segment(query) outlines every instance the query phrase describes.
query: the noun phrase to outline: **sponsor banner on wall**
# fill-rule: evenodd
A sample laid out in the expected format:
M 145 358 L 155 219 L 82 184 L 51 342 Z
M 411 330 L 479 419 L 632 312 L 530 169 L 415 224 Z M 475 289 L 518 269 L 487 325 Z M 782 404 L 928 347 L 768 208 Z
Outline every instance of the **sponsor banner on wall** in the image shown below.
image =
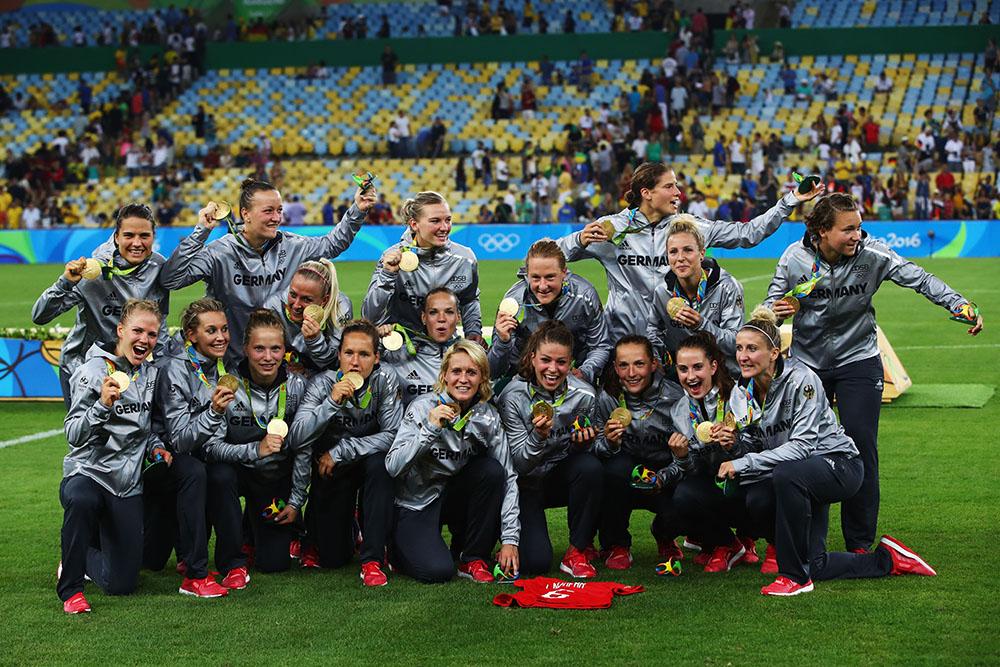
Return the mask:
M 1000 223 L 993 221 L 913 221 L 909 222 L 873 222 L 863 224 L 867 233 L 886 242 L 894 250 L 905 257 L 1000 257 Z M 95 229 L 0 231 L 0 263 L 63 263 L 89 254 L 110 237 L 111 231 L 106 228 Z M 558 238 L 583 227 L 579 224 L 501 225 L 473 225 L 453 226 L 452 239 L 471 248 L 480 260 L 522 260 L 532 242 L 545 237 Z M 398 243 L 403 230 L 401 226 L 371 226 L 363 227 L 349 249 L 337 258 L 343 261 L 376 261 L 388 246 Z M 770 237 L 754 248 L 715 249 L 711 252 L 717 257 L 778 258 L 788 245 L 803 238 L 804 226 L 800 223 L 785 223 Z M 192 228 L 165 227 L 157 230 L 156 250 L 167 257 Z M 286 231 L 312 236 L 324 235 L 330 227 L 310 227 L 286 227 Z M 219 238 L 226 232 L 217 228 L 211 238 Z

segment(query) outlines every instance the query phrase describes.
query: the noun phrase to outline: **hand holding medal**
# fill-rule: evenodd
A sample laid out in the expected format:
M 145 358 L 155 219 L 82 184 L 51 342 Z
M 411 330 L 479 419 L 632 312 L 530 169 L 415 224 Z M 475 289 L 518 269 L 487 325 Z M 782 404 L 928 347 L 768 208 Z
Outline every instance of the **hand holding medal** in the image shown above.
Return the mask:
M 798 184 L 794 191 L 796 199 L 800 201 L 807 201 L 816 197 L 825 192 L 826 187 L 822 182 L 822 178 L 817 175 L 813 175 L 803 176 L 793 171 L 792 176 L 793 180 Z
M 360 373 L 352 371 L 343 374 L 340 380 L 335 383 L 331 390 L 331 399 L 339 405 L 343 405 L 345 401 L 353 397 L 355 392 L 363 386 L 364 380 Z
M 220 377 L 218 381 L 212 397 L 212 409 L 218 414 L 223 414 L 231 403 L 235 400 L 235 393 L 240 383 L 239 379 L 230 374 L 225 374 Z
M 555 410 L 552 405 L 545 401 L 541 400 L 534 403 L 531 407 L 532 424 L 539 437 L 544 440 L 549 436 L 553 423 Z
M 460 413 L 460 409 L 457 403 L 451 402 L 443 402 L 432 408 L 428 416 L 428 420 L 432 423 L 437 425 L 443 428 L 454 422 L 458 417 Z
M 356 206 L 361 212 L 366 212 L 374 206 L 377 200 L 377 190 L 374 185 L 375 180 L 377 180 L 376 176 L 370 172 L 352 174 L 351 178 L 358 187 L 354 200 Z

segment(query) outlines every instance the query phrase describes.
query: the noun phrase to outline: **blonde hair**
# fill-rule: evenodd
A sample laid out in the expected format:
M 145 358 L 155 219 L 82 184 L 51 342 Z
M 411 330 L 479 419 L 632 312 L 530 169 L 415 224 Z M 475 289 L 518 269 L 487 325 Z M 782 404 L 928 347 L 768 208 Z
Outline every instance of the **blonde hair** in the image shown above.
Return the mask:
M 690 234 L 695 240 L 700 251 L 705 252 L 705 242 L 704 237 L 697 224 L 695 217 L 690 214 L 685 213 L 674 216 L 668 228 L 666 235 L 666 245 L 672 236 L 683 233 Z
M 408 225 L 411 220 L 417 220 L 426 206 L 438 204 L 448 204 L 443 195 L 433 191 L 424 191 L 416 194 L 415 197 L 406 199 L 400 207 L 400 215 L 404 223 Z
M 770 348 L 776 348 L 780 349 L 781 344 L 780 337 L 780 331 L 777 326 L 777 318 L 774 312 L 770 309 L 763 306 L 758 306 L 752 311 L 750 319 L 739 330 L 752 329 L 764 335 Z
M 338 276 L 335 266 L 329 259 L 323 258 L 316 261 L 308 261 L 301 264 L 294 274 L 303 277 L 320 284 L 323 290 L 323 295 L 329 297 L 325 306 L 323 316 L 318 324 L 322 327 L 328 321 L 336 325 L 344 314 L 341 310 L 339 301 L 340 293 Z
M 225 309 L 223 304 L 219 300 L 209 297 L 204 298 L 193 301 L 183 311 L 181 317 L 181 331 L 186 334 L 196 331 L 200 323 L 200 315 L 211 312 L 221 312 L 225 315 Z
M 119 325 L 124 325 L 136 312 L 146 312 L 153 315 L 162 323 L 163 317 L 159 306 L 155 301 L 143 299 L 137 299 L 133 298 L 127 300 L 123 307 L 119 321 Z
M 474 342 L 463 339 L 453 344 L 445 353 L 442 359 L 437 380 L 434 385 L 434 390 L 439 393 L 444 392 L 446 387 L 445 379 L 452 357 L 459 353 L 466 353 L 478 367 L 481 374 L 478 395 L 480 401 L 485 403 L 491 399 L 493 394 L 491 383 L 489 363 L 485 352 L 481 346 Z

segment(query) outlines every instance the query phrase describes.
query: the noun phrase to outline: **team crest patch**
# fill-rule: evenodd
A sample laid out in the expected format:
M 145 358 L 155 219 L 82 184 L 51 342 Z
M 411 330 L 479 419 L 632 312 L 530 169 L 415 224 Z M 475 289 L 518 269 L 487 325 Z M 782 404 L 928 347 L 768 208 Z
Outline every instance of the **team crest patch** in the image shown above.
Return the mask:
M 815 390 L 812 385 L 808 385 L 803 389 L 803 393 L 806 399 L 813 399 L 815 395 Z

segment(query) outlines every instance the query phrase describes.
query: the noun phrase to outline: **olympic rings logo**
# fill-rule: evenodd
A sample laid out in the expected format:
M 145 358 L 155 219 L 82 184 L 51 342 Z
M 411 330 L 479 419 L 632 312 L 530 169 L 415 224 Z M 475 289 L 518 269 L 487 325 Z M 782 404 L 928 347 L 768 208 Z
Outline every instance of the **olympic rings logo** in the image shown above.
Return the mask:
M 508 234 L 500 233 L 489 234 L 484 232 L 478 239 L 478 243 L 486 252 L 509 252 L 520 244 L 520 235 L 513 233 Z

